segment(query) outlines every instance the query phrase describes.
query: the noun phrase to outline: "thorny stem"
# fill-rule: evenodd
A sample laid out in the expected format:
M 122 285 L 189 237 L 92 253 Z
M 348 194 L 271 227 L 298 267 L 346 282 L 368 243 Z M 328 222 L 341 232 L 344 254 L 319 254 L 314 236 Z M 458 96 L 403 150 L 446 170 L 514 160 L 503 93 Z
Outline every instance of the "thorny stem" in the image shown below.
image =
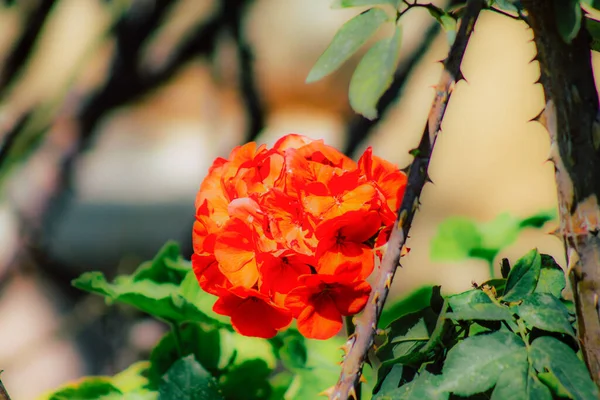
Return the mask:
M 548 129 L 551 141 L 550 160 L 554 163 L 557 188 L 560 226 L 556 233 L 563 239 L 567 262 L 567 273 L 571 280 L 577 313 L 578 335 L 584 359 L 596 384 L 600 387 L 600 310 L 598 306 L 600 295 L 600 127 L 598 118 L 599 102 L 594 79 L 590 51 L 590 36 L 583 26 L 572 40 L 565 40 L 559 32 L 556 3 L 543 0 L 523 0 L 522 4 L 528 15 L 528 22 L 533 32 L 540 69 L 540 79 L 546 99 L 546 107 L 538 120 Z
M 355 331 L 355 327 L 352 316 L 345 316 L 344 319 L 347 337 L 350 338 L 354 335 Z M 361 399 L 361 383 L 362 382 L 359 381 L 355 382 L 354 390 L 356 394 L 356 399 L 359 400 Z
M 419 204 L 419 198 L 424 185 L 429 180 L 427 169 L 431 155 L 454 83 L 462 78 L 460 67 L 469 39 L 478 16 L 484 5 L 483 0 L 468 0 L 455 41 L 450 50 L 448 58 L 444 62 L 444 69 L 436 90 L 436 94 L 430 112 L 427 124 L 418 147 L 412 152 L 415 156 L 408 175 L 408 181 L 404 197 L 398 211 L 398 216 L 388 242 L 388 247 L 382 261 L 380 269 L 368 301 L 362 314 L 356 321 L 356 332 L 346 343 L 347 353 L 342 363 L 340 378 L 330 394 L 331 400 L 346 400 L 351 396 L 356 399 L 355 384 L 360 378 L 369 349 L 373 346 L 378 321 L 397 267 L 399 263 L 402 248 L 405 244 L 414 216 Z

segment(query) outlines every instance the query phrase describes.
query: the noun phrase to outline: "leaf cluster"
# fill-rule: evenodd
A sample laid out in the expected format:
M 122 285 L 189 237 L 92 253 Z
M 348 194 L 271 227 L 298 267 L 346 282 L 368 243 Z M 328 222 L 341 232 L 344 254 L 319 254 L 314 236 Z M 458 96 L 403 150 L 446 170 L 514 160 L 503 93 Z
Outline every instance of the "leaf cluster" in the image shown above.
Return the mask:
M 182 258 L 178 244 L 170 242 L 163 247 L 152 261 L 145 262 L 132 274 L 119 276 L 110 282 L 101 272 L 86 273 L 73 281 L 73 285 L 83 290 L 103 296 L 108 303 L 126 304 L 169 324 L 172 329 L 158 343 L 151 352 L 149 359 L 135 364 L 115 376 L 88 377 L 66 385 L 42 398 L 51 400 L 76 399 L 111 399 L 142 400 L 165 399 L 241 400 L 260 399 L 266 400 L 315 398 L 319 392 L 334 384 L 339 374 L 339 348 L 344 342 L 339 338 L 323 341 L 309 341 L 292 328 L 269 340 L 242 336 L 233 331 L 227 319 L 212 312 L 215 297 L 201 290 L 189 262 Z
M 429 307 L 400 316 L 385 329 L 385 339 L 376 354 L 380 362 L 373 399 L 451 399 L 457 396 L 473 399 L 483 398 L 500 399 L 551 399 L 555 398 L 586 399 L 598 398 L 599 393 L 578 353 L 579 349 L 575 335 L 573 305 L 561 296 L 566 283 L 564 273 L 551 256 L 540 254 L 534 249 L 518 260 L 512 268 L 505 270 L 506 276 L 483 283 L 464 293 L 440 297 L 439 287 L 434 289 Z

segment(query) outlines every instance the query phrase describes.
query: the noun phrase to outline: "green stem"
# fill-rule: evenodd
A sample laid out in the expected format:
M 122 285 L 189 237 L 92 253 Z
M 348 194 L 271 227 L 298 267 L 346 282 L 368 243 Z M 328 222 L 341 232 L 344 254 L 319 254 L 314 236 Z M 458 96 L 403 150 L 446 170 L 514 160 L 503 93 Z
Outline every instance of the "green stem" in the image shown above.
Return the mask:
M 179 357 L 183 357 L 183 344 L 180 327 L 178 323 L 173 321 L 170 324 L 174 339 L 177 352 L 178 352 Z
M 518 330 L 521 337 L 526 346 L 526 347 L 528 351 L 530 346 L 529 344 L 526 335 L 526 330 L 527 330 L 522 319 L 518 318 L 520 319 L 517 319 Z
M 494 265 L 493 260 L 488 262 L 489 273 L 490 275 L 490 279 L 495 279 Z

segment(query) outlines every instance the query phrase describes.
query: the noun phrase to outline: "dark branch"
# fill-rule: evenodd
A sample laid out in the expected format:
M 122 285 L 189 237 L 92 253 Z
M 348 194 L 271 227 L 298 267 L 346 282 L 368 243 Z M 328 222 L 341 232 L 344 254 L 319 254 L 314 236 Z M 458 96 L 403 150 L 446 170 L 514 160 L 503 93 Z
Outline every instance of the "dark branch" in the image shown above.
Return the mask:
M 4 88 L 12 82 L 26 64 L 38 36 L 51 10 L 55 4 L 57 0 L 42 0 L 38 6 L 33 8 L 30 14 L 23 20 L 23 31 L 21 36 L 15 44 L 11 52 L 7 57 L 0 76 L 0 87 Z
M 568 270 L 572 284 L 577 314 L 578 332 L 584 358 L 594 380 L 600 387 L 600 316 L 598 308 L 600 293 L 600 124 L 598 120 L 599 102 L 594 80 L 590 50 L 590 36 L 583 27 L 569 44 L 558 32 L 556 3 L 537 0 L 523 0 L 522 4 L 528 12 L 528 21 L 533 31 L 538 54 L 541 75 L 540 80 L 544 89 L 547 103 L 542 120 L 548 129 L 552 145 L 550 159 L 554 162 L 558 196 L 558 205 L 561 222 L 558 232 L 563 237 L 568 265 Z
M 429 162 L 454 83 L 461 74 L 460 67 L 468 42 L 479 14 L 484 5 L 482 0 L 469 0 L 466 7 L 456 39 L 444 64 L 444 70 L 436 89 L 436 94 L 423 135 L 418 147 L 414 152 L 415 158 L 410 168 L 406 191 L 398 212 L 398 218 L 391 233 L 381 267 L 365 309 L 357 319 L 355 335 L 345 344 L 347 352 L 343 361 L 341 375 L 330 396 L 334 400 L 345 400 L 351 396 L 356 398 L 354 391 L 355 383 L 359 380 L 368 351 L 372 347 L 378 321 L 390 288 L 396 269 L 399 264 L 402 249 L 405 244 L 415 214 L 418 207 L 420 194 L 428 178 L 427 170 Z
M 248 119 L 246 135 L 245 136 L 246 141 L 254 141 L 257 137 L 264 127 L 264 116 L 263 105 L 258 92 L 254 71 L 253 56 L 250 45 L 246 40 L 246 36 L 242 28 L 244 13 L 251 1 L 229 0 L 224 1 L 225 13 L 228 17 L 226 22 L 236 42 L 237 47 L 238 67 L 239 81 L 241 93 Z

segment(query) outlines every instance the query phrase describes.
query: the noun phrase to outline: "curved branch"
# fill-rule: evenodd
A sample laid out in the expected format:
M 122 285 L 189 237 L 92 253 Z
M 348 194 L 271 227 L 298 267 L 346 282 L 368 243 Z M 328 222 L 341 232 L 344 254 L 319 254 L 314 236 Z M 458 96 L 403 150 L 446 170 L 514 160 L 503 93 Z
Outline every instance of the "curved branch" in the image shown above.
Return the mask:
M 398 218 L 393 228 L 376 282 L 362 315 L 357 319 L 355 335 L 350 338 L 345 346 L 347 353 L 343 361 L 341 375 L 329 398 L 335 400 L 344 400 L 350 397 L 356 398 L 355 385 L 361 376 L 362 369 L 368 352 L 372 347 L 378 321 L 390 288 L 396 269 L 399 264 L 401 249 L 405 244 L 415 213 L 418 208 L 420 195 L 424 185 L 429 179 L 427 171 L 431 155 L 451 93 L 454 83 L 462 78 L 460 67 L 468 42 L 478 16 L 484 5 L 483 0 L 469 0 L 466 7 L 456 39 L 444 64 L 444 69 L 436 89 L 436 93 L 424 132 L 418 147 L 413 152 L 415 158 L 410 168 L 406 191 L 398 212 Z

